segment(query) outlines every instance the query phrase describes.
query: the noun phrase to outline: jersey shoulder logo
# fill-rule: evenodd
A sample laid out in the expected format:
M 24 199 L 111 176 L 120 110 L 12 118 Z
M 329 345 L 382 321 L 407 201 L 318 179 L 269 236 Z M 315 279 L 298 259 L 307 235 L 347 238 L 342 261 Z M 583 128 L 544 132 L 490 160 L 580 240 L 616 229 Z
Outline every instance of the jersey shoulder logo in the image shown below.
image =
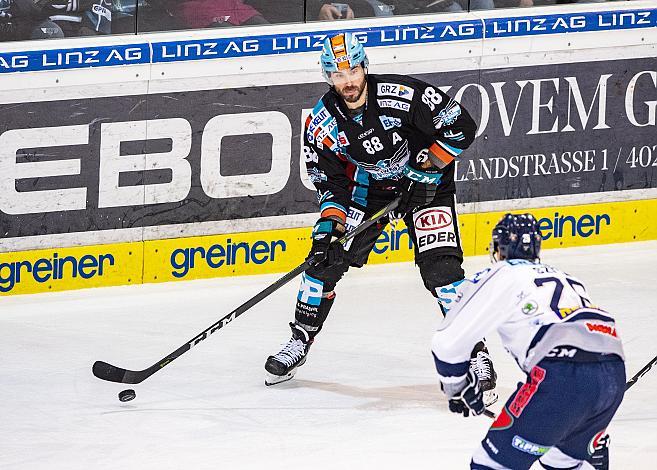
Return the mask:
M 377 94 L 380 96 L 391 96 L 401 98 L 407 100 L 412 101 L 414 94 L 415 90 L 409 86 L 400 84 L 390 83 L 379 83 L 377 86 Z
M 461 108 L 458 102 L 451 100 L 444 109 L 441 110 L 438 115 L 433 118 L 434 125 L 436 129 L 440 129 L 444 126 L 449 126 L 455 123 L 458 118 L 462 112 Z
M 306 120 L 306 132 L 309 138 L 313 135 L 317 128 L 332 118 L 327 108 L 321 102 L 311 111 Z
M 311 112 L 306 120 L 306 129 L 305 131 L 308 142 L 316 144 L 318 148 L 322 149 L 326 146 L 332 150 L 336 150 L 339 139 L 337 129 L 337 120 L 333 117 L 321 101 Z

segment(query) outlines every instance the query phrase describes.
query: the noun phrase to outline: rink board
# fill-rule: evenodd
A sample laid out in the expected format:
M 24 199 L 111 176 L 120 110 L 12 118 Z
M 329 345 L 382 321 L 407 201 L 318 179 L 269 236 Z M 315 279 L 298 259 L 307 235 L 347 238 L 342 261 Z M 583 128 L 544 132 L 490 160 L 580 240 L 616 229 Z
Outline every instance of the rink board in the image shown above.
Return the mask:
M 316 23 L 204 30 L 5 44 L 0 59 L 3 85 L 0 97 L 0 252 L 9 252 L 308 227 L 317 215 L 316 193 L 306 171 L 301 134 L 307 114 L 327 88 L 317 62 L 323 37 L 347 26 L 366 44 L 371 73 L 403 73 L 420 78 L 460 101 L 478 123 L 477 139 L 454 165 L 458 202 L 470 204 L 518 199 L 529 204 L 538 197 L 616 194 L 651 188 L 657 198 L 657 69 L 657 9 L 652 1 L 642 0 L 538 8 L 354 20 L 341 23 Z M 545 206 L 565 205 L 559 200 Z M 575 203 L 602 202 L 583 199 Z
M 0 295 L 23 294 L 94 287 L 198 279 L 229 276 L 287 272 L 303 262 L 310 246 L 310 227 L 299 228 L 114 244 L 20 252 L 0 254 Z M 543 232 L 544 249 L 657 239 L 657 229 L 652 219 L 657 210 L 657 199 L 532 209 Z M 458 217 L 464 250 L 466 256 L 487 254 L 492 228 L 505 212 L 466 213 Z M 388 226 L 374 246 L 368 262 L 373 264 L 409 261 L 413 260 L 413 248 L 403 222 L 393 226 Z
M 301 135 L 307 114 L 326 88 L 316 62 L 323 38 L 346 26 L 366 44 L 372 73 L 409 73 L 457 98 L 478 122 L 477 139 L 454 165 L 463 246 L 466 255 L 486 253 L 492 226 L 505 210 L 531 211 L 541 219 L 546 248 L 657 239 L 651 220 L 657 198 L 657 72 L 655 68 L 657 9 L 651 0 L 616 2 L 508 10 L 355 20 L 348 23 L 316 23 L 69 39 L 58 41 L 4 43 L 0 58 L 0 244 L 0 296 L 146 282 L 157 282 L 288 271 L 301 263 L 309 248 L 309 228 L 317 218 L 316 192 L 306 173 Z M 371 264 L 412 260 L 408 234 L 402 224 L 383 233 L 372 251 Z

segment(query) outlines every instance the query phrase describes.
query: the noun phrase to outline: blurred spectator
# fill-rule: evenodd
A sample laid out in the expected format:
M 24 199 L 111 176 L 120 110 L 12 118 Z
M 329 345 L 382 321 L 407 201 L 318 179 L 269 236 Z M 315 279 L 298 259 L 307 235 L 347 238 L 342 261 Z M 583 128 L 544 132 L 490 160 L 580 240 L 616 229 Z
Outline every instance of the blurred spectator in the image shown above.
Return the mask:
M 327 0 L 308 0 L 307 19 L 312 20 L 329 21 L 339 19 L 345 19 L 380 16 L 403 15 L 426 14 L 445 12 L 456 12 L 472 10 L 482 10 L 495 8 L 494 0 L 344 0 L 344 3 L 338 3 Z M 526 0 L 509 0 L 513 1 L 528 1 Z
M 48 19 L 48 15 L 35 5 L 32 0 L 0 0 L 0 41 L 11 41 L 16 40 L 39 39 L 60 38 L 64 37 L 64 33 L 58 25 Z
M 503 8 L 526 7 L 541 6 L 550 5 L 554 5 L 557 0 L 494 0 L 496 8 Z
M 339 19 L 347 19 L 376 16 L 374 9 L 368 1 L 364 0 L 338 0 L 334 1 L 326 0 L 307 0 L 306 18 L 310 21 L 331 21 Z
M 258 10 L 240 0 L 163 0 L 166 10 L 174 17 L 182 23 L 183 27 L 188 28 L 200 28 L 249 25 L 266 24 L 270 24 Z
M 264 18 L 271 24 L 292 23 L 300 23 L 304 22 L 305 0 L 244 0 L 244 3 L 251 6 L 261 13 Z
M 167 8 L 168 0 L 113 0 L 113 10 L 112 33 L 129 33 L 159 31 L 169 31 L 185 29 L 183 23 L 172 14 Z
M 50 20 L 57 24 L 62 30 L 66 37 L 86 36 L 111 34 L 112 12 L 112 7 L 111 0 L 37 0 L 35 4 L 40 11 L 49 16 Z
M 246 25 L 275 24 L 295 22 L 302 23 L 304 19 L 305 0 L 279 0 L 275 1 L 263 0 L 139 0 L 138 31 L 165 31 L 182 29 L 241 26 Z M 113 0 L 122 3 L 130 2 L 134 5 L 134 0 Z M 130 8 L 122 8 L 122 11 L 134 10 L 134 6 Z
M 494 0 L 390 0 L 395 6 L 395 14 L 418 14 L 427 13 L 450 12 L 481 10 L 487 10 L 495 8 Z

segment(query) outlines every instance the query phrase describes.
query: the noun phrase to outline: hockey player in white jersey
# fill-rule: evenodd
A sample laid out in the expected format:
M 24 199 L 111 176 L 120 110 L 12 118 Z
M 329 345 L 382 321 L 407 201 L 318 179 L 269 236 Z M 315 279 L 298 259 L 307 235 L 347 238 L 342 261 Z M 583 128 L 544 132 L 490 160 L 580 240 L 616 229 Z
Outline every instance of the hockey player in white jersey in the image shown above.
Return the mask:
M 470 469 L 528 469 L 537 459 L 545 469 L 584 469 L 609 467 L 606 453 L 597 452 L 603 459 L 592 461 L 594 450 L 602 448 L 600 440 L 622 400 L 625 388 L 625 373 L 623 348 L 612 316 L 594 304 L 581 281 L 539 261 L 541 237 L 536 221 L 530 214 L 517 215 L 507 214 L 494 229 L 490 255 L 496 262 L 492 267 L 456 284 L 455 295 L 449 312 L 433 338 L 432 351 L 443 390 L 449 398 L 449 410 L 466 415 L 483 413 L 484 405 L 478 379 L 469 369 L 470 352 L 474 344 L 496 330 L 507 350 L 528 377 L 509 398 L 500 414 L 473 455 Z

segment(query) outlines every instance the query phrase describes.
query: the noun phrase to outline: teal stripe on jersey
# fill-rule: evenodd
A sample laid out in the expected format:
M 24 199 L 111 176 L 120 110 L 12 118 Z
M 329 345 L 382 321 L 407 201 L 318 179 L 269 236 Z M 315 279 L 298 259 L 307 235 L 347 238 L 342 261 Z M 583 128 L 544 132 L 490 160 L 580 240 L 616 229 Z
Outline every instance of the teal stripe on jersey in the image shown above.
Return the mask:
M 364 207 L 367 207 L 367 201 L 369 181 L 369 177 L 368 173 L 357 166 L 355 173 L 355 181 L 360 184 L 355 186 L 352 192 L 352 200 L 357 203 Z
M 455 156 L 458 156 L 463 150 L 451 146 L 441 141 L 436 141 L 436 143 Z

